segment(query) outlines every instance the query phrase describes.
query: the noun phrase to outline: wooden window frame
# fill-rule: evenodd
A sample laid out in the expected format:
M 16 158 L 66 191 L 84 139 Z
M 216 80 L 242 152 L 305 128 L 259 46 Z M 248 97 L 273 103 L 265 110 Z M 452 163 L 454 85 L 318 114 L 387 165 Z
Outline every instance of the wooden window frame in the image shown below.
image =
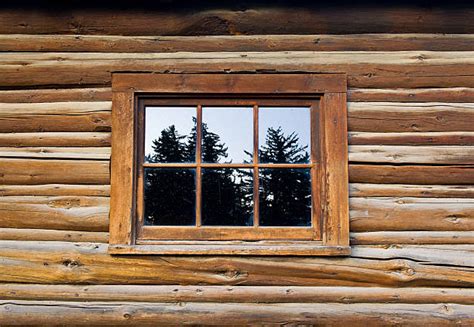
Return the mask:
M 112 121 L 111 196 L 109 254 L 224 254 L 257 255 L 350 255 L 349 238 L 347 126 L 347 113 L 346 102 L 347 82 L 345 74 L 316 74 L 312 73 L 290 74 L 166 74 L 144 73 L 114 73 L 112 80 L 113 98 Z M 280 166 L 311 168 L 312 208 L 312 227 L 258 227 L 258 216 L 254 218 L 257 225 L 248 227 L 198 226 L 158 226 L 143 226 L 142 218 L 143 202 L 136 199 L 143 199 L 143 170 L 144 166 L 202 167 L 203 163 L 189 164 L 143 164 L 144 122 L 144 106 L 158 106 L 163 105 L 191 105 L 252 106 L 254 110 L 254 147 L 258 149 L 258 132 L 257 128 L 258 114 L 257 106 L 309 106 L 311 110 L 311 162 L 307 164 L 284 164 Z M 257 167 L 254 150 L 254 163 L 247 165 L 255 171 Z M 277 164 L 258 164 L 259 168 L 268 166 L 278 168 Z M 229 166 L 242 168 L 246 164 L 229 164 Z M 208 166 L 224 166 L 221 164 L 204 164 Z M 202 109 L 198 107 L 198 123 Z

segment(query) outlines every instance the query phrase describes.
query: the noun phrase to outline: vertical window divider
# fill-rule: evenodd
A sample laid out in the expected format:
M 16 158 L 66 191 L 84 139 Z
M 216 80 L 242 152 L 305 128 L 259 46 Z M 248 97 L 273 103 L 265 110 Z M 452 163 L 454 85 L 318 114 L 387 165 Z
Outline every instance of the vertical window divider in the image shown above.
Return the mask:
M 201 175 L 202 171 L 201 167 L 202 159 L 202 105 L 198 103 L 197 107 L 196 120 L 196 227 L 201 227 L 202 223 L 201 219 L 201 215 L 202 181 L 202 177 Z
M 259 109 L 258 105 L 254 105 L 253 108 L 253 168 L 253 186 L 254 208 L 254 228 L 258 228 L 260 224 L 259 219 L 259 176 L 258 163 L 259 157 L 258 159 L 259 139 Z

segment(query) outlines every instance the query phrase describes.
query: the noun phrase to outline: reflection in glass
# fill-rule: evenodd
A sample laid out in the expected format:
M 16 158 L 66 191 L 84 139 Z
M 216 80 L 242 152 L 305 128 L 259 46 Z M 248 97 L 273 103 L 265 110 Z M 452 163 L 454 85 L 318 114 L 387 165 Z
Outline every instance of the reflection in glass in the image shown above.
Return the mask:
M 251 169 L 237 169 L 224 168 L 220 169 L 202 169 L 202 225 L 237 226 L 251 226 L 253 223 L 253 175 Z
M 253 148 L 253 112 L 252 107 L 203 107 L 203 131 L 202 158 L 203 162 L 212 163 L 225 162 L 242 163 L 246 160 L 249 161 L 251 156 L 247 155 L 246 151 L 251 153 Z M 216 151 L 217 148 L 220 152 Z
M 310 158 L 309 154 L 310 150 L 310 136 L 311 132 L 310 121 L 310 108 L 306 107 L 260 107 L 259 112 L 259 159 L 261 163 L 308 163 Z
M 310 169 L 263 169 L 262 167 L 259 171 L 259 219 L 261 226 L 311 226 L 311 192 Z
M 145 162 L 178 163 L 195 161 L 196 107 L 146 107 L 145 118 Z
M 145 208 L 144 217 L 145 225 L 170 225 L 174 226 L 181 225 L 195 225 L 195 169 L 157 168 L 146 168 L 144 175 L 144 194 Z

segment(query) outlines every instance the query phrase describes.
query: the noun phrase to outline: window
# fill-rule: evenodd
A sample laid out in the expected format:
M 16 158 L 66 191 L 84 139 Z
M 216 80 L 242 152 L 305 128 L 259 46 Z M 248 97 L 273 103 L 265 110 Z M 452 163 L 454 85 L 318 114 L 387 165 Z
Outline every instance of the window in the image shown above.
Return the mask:
M 122 73 L 113 75 L 112 154 L 111 181 L 110 254 L 241 254 L 264 255 L 348 255 L 348 205 L 346 95 L 346 77 L 342 74 L 143 74 Z

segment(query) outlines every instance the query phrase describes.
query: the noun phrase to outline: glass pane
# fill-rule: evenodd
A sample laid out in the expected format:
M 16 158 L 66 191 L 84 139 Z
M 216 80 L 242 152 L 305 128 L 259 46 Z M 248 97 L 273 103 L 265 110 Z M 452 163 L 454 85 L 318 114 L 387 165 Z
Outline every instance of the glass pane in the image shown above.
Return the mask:
M 261 163 L 308 163 L 310 160 L 310 137 L 311 131 L 310 108 L 306 107 L 261 107 L 259 110 L 259 159 Z
M 156 168 L 146 168 L 144 176 L 145 191 L 144 195 L 145 207 L 144 219 L 146 225 L 195 225 L 195 169 Z
M 253 225 L 253 174 L 251 169 L 236 169 L 225 168 L 221 169 L 202 169 L 202 225 L 237 226 L 249 226 Z
M 259 218 L 261 226 L 311 226 L 311 190 L 310 169 L 262 169 L 259 169 Z
M 235 163 L 252 162 L 253 153 L 253 107 L 203 107 L 203 130 L 202 161 L 208 163 L 231 162 Z
M 145 118 L 145 162 L 175 163 L 190 162 L 195 162 L 196 134 L 196 107 L 146 107 Z

